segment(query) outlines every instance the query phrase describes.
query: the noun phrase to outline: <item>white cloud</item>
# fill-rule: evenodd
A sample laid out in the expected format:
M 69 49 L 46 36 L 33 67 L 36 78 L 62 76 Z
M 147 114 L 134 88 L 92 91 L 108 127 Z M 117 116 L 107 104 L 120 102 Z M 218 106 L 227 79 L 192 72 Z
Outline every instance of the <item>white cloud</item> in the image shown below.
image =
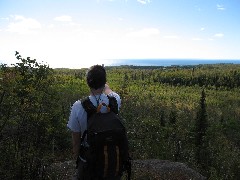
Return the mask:
M 25 19 L 24 16 L 18 15 L 13 15 L 10 17 L 12 17 L 16 20 L 24 20 Z
M 9 20 L 9 18 L 7 17 L 1 17 L 0 20 L 10 21 Z
M 169 39 L 179 39 L 179 36 L 173 35 L 166 35 L 168 36 L 164 36 L 164 38 Z
M 17 33 L 22 34 L 32 33 L 35 31 L 33 30 L 41 29 L 42 27 L 41 23 L 34 19 L 30 18 L 26 18 L 23 16 L 18 15 L 14 15 L 10 17 L 12 17 L 14 18 L 14 22 L 12 22 L 8 25 L 7 30 L 9 32 Z
M 78 23 L 72 22 L 70 22 L 69 25 L 73 28 L 80 28 L 82 25 Z
M 118 21 L 123 21 L 124 19 L 120 17 L 119 16 Z
M 145 5 L 146 4 L 152 2 L 149 0 L 137 0 L 138 2 Z
M 214 36 L 214 37 L 221 38 L 225 35 L 222 33 L 216 33 Z
M 199 31 L 204 31 L 206 29 L 203 27 L 199 29 L 201 30 Z
M 62 15 L 64 16 L 59 16 L 54 18 L 55 21 L 68 22 L 72 22 L 72 17 L 67 15 Z
M 217 4 L 217 9 L 220 10 L 225 10 L 225 7 L 222 5 Z
M 191 39 L 194 41 L 201 41 L 203 39 L 196 37 Z
M 145 28 L 143 29 L 142 29 L 138 31 L 134 31 L 127 33 L 127 37 L 146 37 L 155 36 L 160 34 L 160 31 L 156 28 Z
M 53 24 L 51 24 L 47 26 L 48 28 L 52 29 L 56 26 Z

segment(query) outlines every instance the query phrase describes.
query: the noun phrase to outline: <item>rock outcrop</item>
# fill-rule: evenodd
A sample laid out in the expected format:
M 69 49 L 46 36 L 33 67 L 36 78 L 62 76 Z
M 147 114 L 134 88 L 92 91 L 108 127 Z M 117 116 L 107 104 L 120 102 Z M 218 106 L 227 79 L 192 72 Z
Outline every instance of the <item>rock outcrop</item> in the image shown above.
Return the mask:
M 145 179 L 164 180 L 205 180 L 206 178 L 199 173 L 188 167 L 185 164 L 177 162 L 173 162 L 165 160 L 150 159 L 148 160 L 137 160 L 133 161 L 133 173 L 134 179 L 138 179 L 141 180 Z
M 133 160 L 132 163 L 132 179 L 137 180 L 205 180 L 206 178 L 199 173 L 185 165 L 184 163 L 174 162 L 169 161 L 165 160 L 149 159 L 147 160 Z M 46 175 L 55 179 L 61 179 L 72 180 L 76 179 L 75 174 L 75 162 L 73 161 L 65 161 L 67 162 L 58 163 L 54 163 L 51 167 L 47 168 L 45 176 Z

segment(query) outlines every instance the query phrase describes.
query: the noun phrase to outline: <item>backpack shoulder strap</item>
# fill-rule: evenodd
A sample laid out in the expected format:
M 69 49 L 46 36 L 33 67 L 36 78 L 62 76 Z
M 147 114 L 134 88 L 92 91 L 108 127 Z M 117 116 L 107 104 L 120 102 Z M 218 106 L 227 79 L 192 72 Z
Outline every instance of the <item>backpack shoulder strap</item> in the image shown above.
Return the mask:
M 109 105 L 110 111 L 115 112 L 113 113 L 118 114 L 118 104 L 116 98 L 112 96 L 107 95 L 107 96 L 109 100 Z
M 82 98 L 81 103 L 84 109 L 87 113 L 87 121 L 90 117 L 90 116 L 94 114 L 94 112 L 95 114 L 97 109 L 96 108 L 92 103 L 89 98 L 90 97 L 87 97 L 83 99 Z M 83 133 L 82 137 L 81 138 L 81 142 L 80 140 L 81 144 L 82 144 L 87 134 L 87 130 L 86 129 Z
M 89 98 L 89 97 L 85 98 L 81 101 L 81 102 L 84 109 L 87 113 L 87 118 L 89 118 L 92 114 L 96 113 L 97 108 L 93 105 Z

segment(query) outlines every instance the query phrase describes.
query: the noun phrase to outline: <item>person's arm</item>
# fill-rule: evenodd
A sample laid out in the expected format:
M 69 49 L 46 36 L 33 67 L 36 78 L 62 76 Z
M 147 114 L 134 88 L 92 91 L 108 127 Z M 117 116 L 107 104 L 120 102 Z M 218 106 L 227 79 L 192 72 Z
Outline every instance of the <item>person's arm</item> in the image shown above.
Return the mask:
M 72 137 L 73 151 L 73 158 L 76 159 L 77 159 L 77 158 L 79 155 L 80 145 L 81 133 L 79 132 L 72 132 Z
M 67 127 L 71 130 L 72 142 L 72 154 L 75 159 L 78 157 L 80 149 L 81 133 L 81 129 L 80 122 L 79 118 L 81 117 L 82 119 L 81 112 L 82 108 L 81 105 L 81 101 L 76 101 L 71 108 L 71 110 L 68 123 L 67 122 Z

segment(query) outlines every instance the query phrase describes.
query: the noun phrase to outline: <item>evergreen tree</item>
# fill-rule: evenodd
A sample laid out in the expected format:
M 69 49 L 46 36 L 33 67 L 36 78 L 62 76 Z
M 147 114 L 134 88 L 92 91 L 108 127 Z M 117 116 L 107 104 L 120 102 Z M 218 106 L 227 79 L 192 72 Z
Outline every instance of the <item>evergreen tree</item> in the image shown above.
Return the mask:
M 164 110 L 161 110 L 160 115 L 160 125 L 163 127 L 165 127 L 166 121 L 165 122 L 165 117 Z
M 175 125 L 177 120 L 177 115 L 176 111 L 172 110 L 171 111 L 169 117 L 169 122 L 170 124 Z
M 207 120 L 206 103 L 206 99 L 205 101 L 206 95 L 204 90 L 203 88 L 201 95 L 199 107 L 197 114 L 195 128 L 195 139 L 196 153 L 195 151 L 196 160 L 197 162 L 204 171 L 207 170 L 209 161 L 208 146 L 207 137 L 206 139 L 206 134 L 208 126 Z

